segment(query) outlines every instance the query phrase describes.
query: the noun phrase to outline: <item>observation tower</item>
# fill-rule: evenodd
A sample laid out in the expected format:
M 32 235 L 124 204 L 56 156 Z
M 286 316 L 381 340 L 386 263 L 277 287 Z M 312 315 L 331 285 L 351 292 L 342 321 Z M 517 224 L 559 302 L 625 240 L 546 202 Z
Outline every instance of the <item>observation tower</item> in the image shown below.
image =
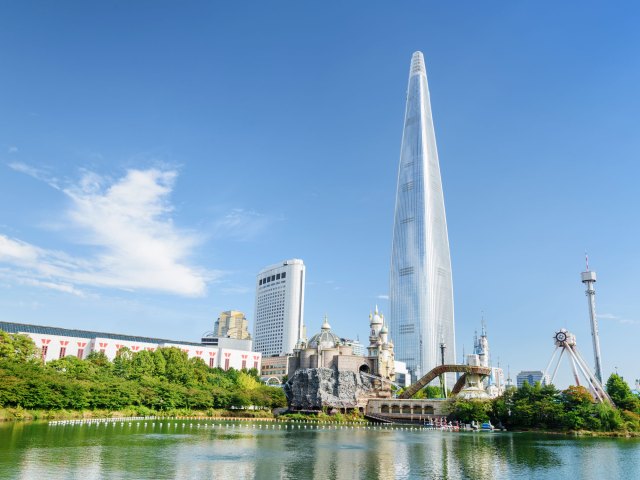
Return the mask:
M 598 326 L 595 307 L 595 290 L 594 285 L 596 281 L 596 272 L 589 270 L 588 256 L 586 256 L 586 271 L 581 273 L 581 281 L 586 287 L 585 293 L 587 297 L 593 346 L 595 365 L 595 376 L 602 384 L 602 375 L 601 356 L 599 338 Z

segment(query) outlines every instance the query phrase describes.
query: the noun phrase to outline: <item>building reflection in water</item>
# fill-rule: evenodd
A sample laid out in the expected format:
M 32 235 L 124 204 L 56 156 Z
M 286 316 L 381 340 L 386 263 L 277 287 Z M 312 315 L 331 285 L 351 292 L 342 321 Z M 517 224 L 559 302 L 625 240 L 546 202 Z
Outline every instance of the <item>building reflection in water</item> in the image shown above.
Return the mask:
M 55 426 L 33 423 L 0 425 L 0 478 L 38 479 L 59 478 L 80 478 L 84 480 L 107 478 L 189 479 L 194 478 L 338 479 L 438 478 L 445 480 L 511 478 L 635 478 L 640 467 L 639 442 L 622 439 L 590 439 L 530 434 L 459 433 L 415 430 L 342 428 L 293 425 L 286 427 L 272 424 L 218 425 L 193 425 L 189 422 L 156 422 L 155 427 L 150 420 L 146 427 L 142 424 L 63 425 Z

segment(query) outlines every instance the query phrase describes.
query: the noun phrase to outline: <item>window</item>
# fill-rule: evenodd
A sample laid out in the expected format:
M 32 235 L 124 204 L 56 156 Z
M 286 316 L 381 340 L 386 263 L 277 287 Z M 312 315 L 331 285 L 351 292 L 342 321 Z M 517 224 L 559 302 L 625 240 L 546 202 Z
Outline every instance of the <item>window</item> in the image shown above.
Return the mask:
M 245 359 L 243 359 L 242 362 L 242 367 L 241 367 L 242 369 L 246 369 L 246 363 L 247 363 Z
M 66 353 L 66 347 L 61 347 L 59 357 L 61 359 L 65 357 Z
M 276 280 L 279 280 L 281 278 L 281 274 L 277 274 L 276 276 Z
M 100 350 L 101 351 L 99 352 L 104 354 L 105 352 L 105 348 L 101 348 Z
M 414 324 L 407 324 L 403 325 L 400 325 L 399 329 L 399 333 L 402 334 L 410 334 L 414 333 Z
M 286 272 L 283 272 L 281 275 L 282 280 L 283 279 L 286 278 Z
M 271 277 L 271 281 L 275 281 L 275 275 L 272 275 Z
M 42 348 L 42 359 L 45 360 L 47 354 L 48 348 L 48 346 L 47 345 L 43 345 Z
M 225 361 L 224 370 L 228 370 L 229 368 L 229 364 L 230 362 L 229 358 L 226 358 Z
M 81 347 L 79 350 L 78 348 L 77 358 L 79 359 L 83 359 L 84 351 L 83 347 L 82 349 Z
M 215 366 L 215 358 L 213 357 L 212 356 L 209 360 L 209 366 L 210 368 L 214 368 Z
M 263 281 L 261 278 L 259 281 L 259 285 L 262 285 Z
M 253 368 L 258 369 L 258 361 L 256 360 L 254 360 Z

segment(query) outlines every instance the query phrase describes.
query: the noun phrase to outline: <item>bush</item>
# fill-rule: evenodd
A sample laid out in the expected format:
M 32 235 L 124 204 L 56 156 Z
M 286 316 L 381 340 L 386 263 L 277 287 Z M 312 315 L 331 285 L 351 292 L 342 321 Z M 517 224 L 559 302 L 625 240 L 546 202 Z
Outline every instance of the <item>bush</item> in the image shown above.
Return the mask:
M 37 358 L 37 350 L 29 337 L 10 335 L 0 331 L 0 407 L 19 408 L 57 412 L 65 409 L 78 411 L 86 409 L 112 411 L 131 410 L 132 414 L 147 415 L 155 412 L 202 410 L 255 406 L 269 408 L 285 406 L 286 402 L 282 389 L 261 384 L 254 369 L 246 371 L 211 369 L 199 359 L 188 359 L 184 352 L 176 348 L 160 348 L 153 352 L 121 349 L 113 363 L 102 353 L 93 352 L 83 360 L 69 356 L 43 365 Z

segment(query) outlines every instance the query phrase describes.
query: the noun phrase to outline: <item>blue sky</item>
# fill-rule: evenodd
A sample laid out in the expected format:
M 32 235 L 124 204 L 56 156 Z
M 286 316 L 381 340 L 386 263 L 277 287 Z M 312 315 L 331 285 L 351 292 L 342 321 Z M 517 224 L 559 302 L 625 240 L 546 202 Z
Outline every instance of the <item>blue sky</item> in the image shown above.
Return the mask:
M 551 335 L 562 326 L 575 332 L 584 355 L 592 364 L 586 301 L 579 278 L 586 249 L 600 281 L 596 284 L 604 371 L 617 370 L 631 381 L 639 376 L 637 352 L 640 330 L 640 306 L 634 278 L 639 270 L 640 35 L 635 22 L 640 12 L 635 2 L 381 2 L 108 2 L 20 2 L 2 7 L 0 99 L 0 316 L 3 320 L 194 340 L 211 327 L 220 310 L 243 309 L 253 326 L 254 277 L 261 268 L 286 258 L 302 258 L 307 266 L 306 320 L 310 333 L 318 329 L 326 312 L 337 334 L 366 339 L 369 310 L 377 303 L 386 311 L 395 186 L 409 61 L 415 49 L 425 52 L 447 210 L 453 270 L 458 352 L 469 348 L 484 311 L 495 361 L 512 370 L 543 369 L 552 351 Z

